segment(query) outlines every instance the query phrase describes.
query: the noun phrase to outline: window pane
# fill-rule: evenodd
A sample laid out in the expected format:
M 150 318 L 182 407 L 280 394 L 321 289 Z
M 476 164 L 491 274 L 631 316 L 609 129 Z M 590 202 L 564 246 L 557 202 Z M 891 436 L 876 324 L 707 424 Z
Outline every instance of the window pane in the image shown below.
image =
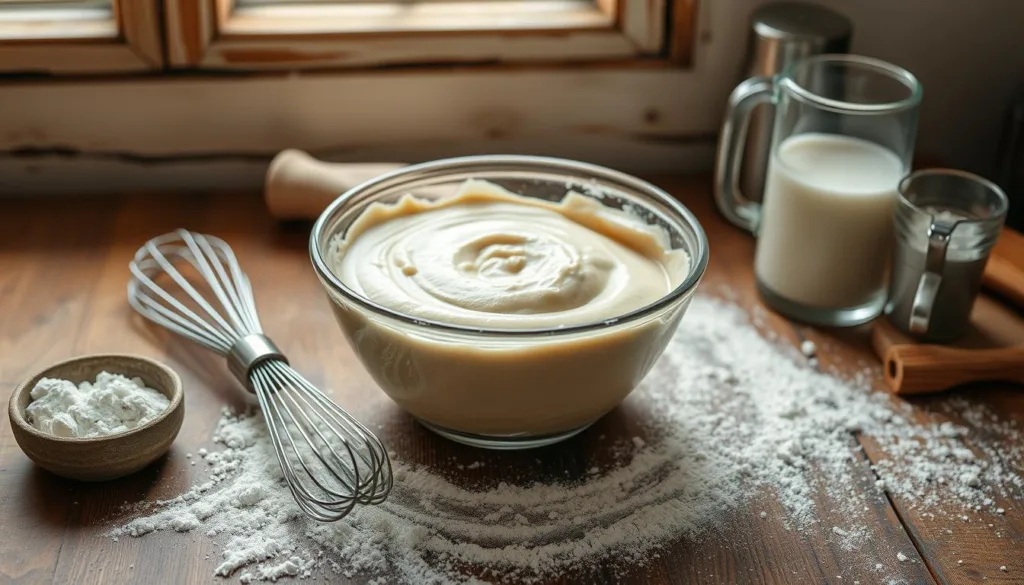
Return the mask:
M 258 5 L 262 6 L 271 5 L 296 4 L 328 4 L 342 2 L 347 0 L 237 0 L 236 5 Z
M 491 30 L 500 31 L 554 29 L 607 29 L 613 24 L 611 15 L 602 6 L 612 5 L 618 0 L 234 0 L 234 10 L 221 30 L 233 34 L 291 35 L 360 32 L 480 31 Z
M 115 21 L 112 0 L 0 0 L 0 42 L 9 41 L 33 40 L 37 41 L 50 40 L 112 38 L 119 34 L 118 26 Z
M 5 10 L 9 9 L 14 10 L 22 9 L 27 10 L 66 9 L 71 8 L 111 8 L 111 0 L 0 0 L 0 8 Z
M 414 4 L 436 2 L 469 1 L 483 1 L 488 3 L 510 1 L 517 1 L 515 0 L 236 0 L 235 5 L 239 7 L 299 6 L 312 7 L 321 5 L 355 4 L 373 2 L 390 2 L 398 4 Z
M 113 13 L 112 8 L 112 0 L 0 0 L 0 22 L 30 22 L 64 20 L 94 20 L 111 18 Z

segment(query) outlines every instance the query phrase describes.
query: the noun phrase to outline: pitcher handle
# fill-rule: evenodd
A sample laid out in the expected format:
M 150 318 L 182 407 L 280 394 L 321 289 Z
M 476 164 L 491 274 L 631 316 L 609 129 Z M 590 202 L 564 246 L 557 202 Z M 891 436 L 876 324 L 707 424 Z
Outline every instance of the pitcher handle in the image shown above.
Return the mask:
M 728 101 L 721 132 L 717 153 L 715 175 L 715 199 L 717 206 L 726 219 L 735 225 L 756 234 L 760 217 L 760 204 L 745 197 L 741 192 L 739 185 L 741 157 L 746 141 L 746 137 L 752 111 L 758 105 L 773 102 L 774 85 L 771 79 L 763 77 L 753 77 L 742 82 L 733 90 Z
M 933 221 L 928 230 L 928 245 L 925 264 L 925 270 L 922 274 L 912 303 L 909 326 L 910 333 L 918 335 L 926 335 L 929 329 L 932 310 L 942 283 L 942 279 L 949 241 L 953 231 L 957 224 L 951 226 L 946 224 Z

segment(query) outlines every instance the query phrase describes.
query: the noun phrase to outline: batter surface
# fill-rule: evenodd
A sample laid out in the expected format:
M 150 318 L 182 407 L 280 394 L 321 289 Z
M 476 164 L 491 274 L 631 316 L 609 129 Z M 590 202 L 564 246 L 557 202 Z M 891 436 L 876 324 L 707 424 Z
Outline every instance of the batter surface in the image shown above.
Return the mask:
M 683 250 L 670 251 L 665 233 L 624 212 L 608 208 L 596 200 L 571 192 L 558 204 L 513 194 L 489 182 L 469 180 L 452 197 L 431 201 L 407 195 L 393 204 L 373 203 L 332 246 L 335 274 L 348 286 L 373 301 L 399 312 L 435 321 L 488 328 L 529 329 L 588 324 L 623 315 L 661 299 L 686 276 L 690 260 Z

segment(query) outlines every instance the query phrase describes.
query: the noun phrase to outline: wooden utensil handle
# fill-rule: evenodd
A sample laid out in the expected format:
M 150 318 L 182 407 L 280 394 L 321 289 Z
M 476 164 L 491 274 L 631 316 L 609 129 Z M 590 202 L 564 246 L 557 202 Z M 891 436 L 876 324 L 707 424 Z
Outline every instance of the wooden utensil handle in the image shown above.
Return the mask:
M 943 391 L 961 384 L 984 381 L 1006 381 L 1024 383 L 1024 347 L 1015 347 L 995 349 L 958 349 L 932 345 L 894 344 L 886 352 L 883 367 L 886 381 L 894 393 L 903 395 Z
M 329 203 L 346 191 L 370 179 L 405 166 L 398 163 L 329 163 L 317 160 L 301 150 L 287 149 L 278 154 L 271 162 L 266 175 L 265 202 L 272 216 L 279 219 L 315 219 Z
M 1013 303 L 1019 308 L 1024 310 L 1024 234 L 1004 226 L 992 251 L 983 276 L 983 285 L 990 290 L 997 292 L 1005 299 Z
M 1001 256 L 992 255 L 989 259 L 984 272 L 984 285 L 1020 307 L 1024 310 L 1024 272 L 1008 259 Z

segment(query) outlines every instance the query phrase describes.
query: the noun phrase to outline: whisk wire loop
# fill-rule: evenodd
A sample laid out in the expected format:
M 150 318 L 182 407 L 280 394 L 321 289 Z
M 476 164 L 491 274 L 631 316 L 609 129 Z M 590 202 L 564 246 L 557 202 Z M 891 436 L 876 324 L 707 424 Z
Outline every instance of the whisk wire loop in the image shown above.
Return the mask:
M 203 269 L 203 273 L 232 323 L 237 334 L 262 334 L 262 329 L 254 306 L 246 306 L 241 300 L 238 290 L 252 290 L 249 282 L 239 270 L 235 271 L 234 280 L 228 276 L 223 265 L 225 260 L 229 265 L 238 266 L 237 260 L 231 250 L 223 241 L 214 240 L 218 250 L 213 249 L 209 238 L 196 239 L 186 232 L 183 236 L 188 237 L 190 248 L 197 245 L 205 254 L 193 254 L 199 261 Z M 210 276 L 210 266 L 216 278 Z
M 358 486 L 358 469 L 348 465 L 323 434 L 320 425 L 311 420 L 307 412 L 296 404 L 294 394 L 285 392 L 271 392 L 268 397 L 271 401 L 276 403 L 279 413 L 286 414 L 291 423 L 309 446 L 318 444 L 309 435 L 310 430 L 317 435 L 333 457 L 333 462 L 326 461 L 325 455 L 321 449 L 314 449 L 310 450 L 335 479 L 341 482 L 348 480 Z M 337 496 L 341 495 L 319 481 L 316 474 L 310 470 L 303 452 L 292 439 L 293 434 L 289 434 L 289 441 L 299 463 L 315 485 L 325 492 Z M 277 379 L 279 389 L 289 382 L 283 380 L 279 373 L 275 372 L 271 369 L 271 377 Z M 341 442 L 348 451 L 350 460 L 354 460 L 355 456 L 347 440 L 341 437 Z M 338 468 L 332 467 L 332 462 L 338 463 Z M 339 468 L 345 478 L 340 477 L 338 473 Z M 293 412 L 290 402 L 297 407 Z
M 220 332 L 229 337 L 237 333 L 224 319 L 220 313 L 195 288 L 185 277 L 155 245 L 149 243 L 150 255 L 160 268 L 187 294 L 190 299 L 198 305 L 215 324 L 220 326 Z M 177 249 L 177 257 L 186 258 L 192 266 L 199 271 L 201 276 L 212 286 L 213 282 L 210 276 L 209 268 L 201 254 L 197 254 L 193 243 L 186 239 L 186 243 L 191 245 L 186 249 Z M 199 322 L 203 322 L 201 317 L 190 312 L 191 316 Z M 167 293 L 163 293 L 162 297 L 167 299 Z M 181 237 L 186 238 L 187 232 Z
M 216 329 L 210 326 L 190 309 L 155 285 L 147 273 L 160 269 L 158 264 L 152 260 L 134 263 L 129 266 L 135 279 L 129 282 L 129 303 L 140 313 L 179 334 L 189 337 L 215 351 L 223 352 L 222 348 L 227 346 L 229 339 Z M 150 291 L 157 295 L 159 300 L 151 295 Z M 154 313 L 161 318 L 155 318 Z M 141 285 L 145 290 L 140 289 Z
M 180 230 L 151 239 L 139 249 L 129 267 L 132 277 L 128 284 L 128 303 L 145 318 L 228 358 L 229 369 L 241 383 L 256 394 L 286 484 L 301 511 L 313 519 L 324 522 L 340 520 L 358 505 L 379 504 L 385 500 L 394 485 L 388 453 L 375 435 L 292 368 L 274 344 L 263 335 L 251 285 L 230 247 L 220 238 Z M 204 295 L 178 267 L 190 267 L 202 280 Z M 166 288 L 161 282 L 164 275 L 174 287 Z
M 137 299 L 144 305 L 192 331 L 200 330 L 204 332 L 198 342 L 205 344 L 208 348 L 224 355 L 229 351 L 233 338 L 238 335 L 174 265 L 174 260 L 180 260 L 190 265 L 206 279 L 193 249 L 176 244 L 169 236 L 182 237 L 177 234 L 168 234 L 149 241 L 136 253 L 135 260 L 128 266 L 136 280 L 129 282 L 129 302 L 138 310 L 134 295 L 142 295 Z M 214 320 L 212 324 L 154 282 L 150 275 L 154 276 L 166 273 L 196 306 Z M 138 284 L 144 285 L 145 292 L 139 291 Z M 144 316 L 148 316 L 146 310 L 139 310 Z M 181 330 L 174 329 L 178 333 L 183 334 Z

